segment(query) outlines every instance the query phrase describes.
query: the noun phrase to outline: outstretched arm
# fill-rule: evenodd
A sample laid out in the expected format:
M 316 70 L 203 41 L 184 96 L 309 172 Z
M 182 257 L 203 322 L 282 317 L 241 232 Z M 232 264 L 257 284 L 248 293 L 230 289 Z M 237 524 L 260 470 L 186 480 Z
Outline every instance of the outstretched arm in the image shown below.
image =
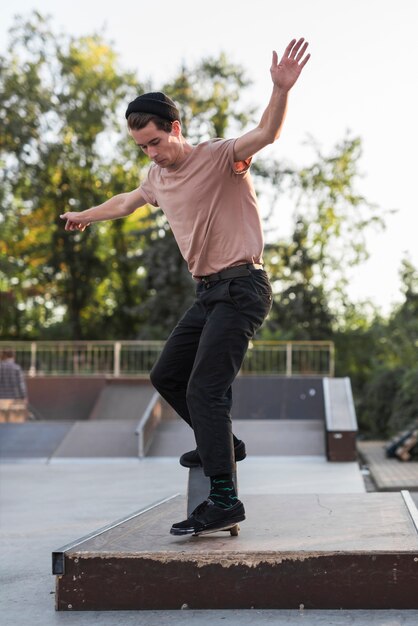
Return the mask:
M 66 220 L 65 230 L 77 230 L 84 231 L 91 222 L 110 220 L 124 217 L 132 213 L 138 208 L 142 206 L 146 203 L 139 188 L 129 192 L 115 195 L 104 203 L 81 212 L 67 212 L 59 216 L 61 219 Z
M 246 160 L 267 145 L 274 142 L 279 136 L 285 119 L 288 99 L 288 93 L 298 79 L 303 68 L 310 58 L 310 54 L 306 54 L 308 43 L 302 38 L 297 41 L 293 39 L 287 47 L 279 63 L 277 52 L 273 50 L 272 63 L 270 70 L 273 86 L 272 94 L 268 105 L 257 127 L 237 139 L 234 145 L 234 161 Z

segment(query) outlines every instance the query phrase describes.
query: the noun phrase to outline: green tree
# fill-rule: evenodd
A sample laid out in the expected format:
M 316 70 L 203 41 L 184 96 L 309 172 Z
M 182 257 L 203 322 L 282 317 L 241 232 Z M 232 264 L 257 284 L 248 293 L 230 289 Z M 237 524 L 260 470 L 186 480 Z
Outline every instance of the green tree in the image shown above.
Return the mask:
M 387 328 L 387 335 L 385 343 L 386 364 L 389 366 L 402 366 L 410 368 L 414 368 L 418 366 L 418 271 L 408 258 L 403 258 L 400 274 L 402 285 L 402 289 L 404 296 L 404 301 L 399 306 L 395 308 L 390 317 Z
M 418 274 L 416 269 L 408 259 L 404 259 L 400 272 L 403 286 L 404 299 L 386 320 L 376 311 L 366 319 L 366 315 L 354 317 L 346 322 L 344 329 L 339 331 L 335 336 L 337 359 L 337 373 L 350 376 L 355 394 L 360 428 L 364 435 L 386 439 L 391 437 L 418 419 Z
M 317 339 L 322 340 L 331 338 L 333 331 L 334 315 L 329 309 L 326 295 L 323 286 L 312 281 L 315 269 L 316 259 L 311 255 L 308 242 L 308 226 L 300 217 L 296 224 L 292 239 L 289 243 L 282 242 L 266 245 L 266 256 L 270 265 L 275 265 L 275 285 L 280 284 L 280 290 L 276 293 L 264 336 L 292 340 Z
M 271 234 L 266 247 L 266 262 L 277 294 L 265 333 L 277 337 L 316 339 L 330 338 L 344 320 L 349 303 L 346 293 L 349 268 L 362 263 L 368 256 L 365 240 L 367 232 L 372 226 L 382 228 L 384 224 L 382 216 L 377 213 L 377 208 L 356 190 L 359 177 L 359 163 L 361 156 L 361 139 L 347 137 L 344 141 L 337 144 L 329 155 L 324 155 L 314 143 L 314 161 L 310 166 L 300 169 L 272 164 L 258 166 L 257 174 L 264 179 L 271 177 L 280 195 L 287 194 L 294 202 L 294 232 L 290 241 L 274 241 Z
M 0 74 L 0 100 L 3 130 L 0 142 L 0 157 L 4 166 L 2 173 L 2 229 L 7 234 L 2 244 L 1 287 L 3 292 L 12 294 L 14 320 L 5 333 L 20 338 L 35 336 L 46 329 L 54 320 L 57 311 L 63 306 L 68 335 L 76 339 L 85 336 L 83 318 L 97 298 L 108 271 L 105 253 L 108 237 L 101 237 L 94 227 L 82 235 L 65 233 L 59 216 L 67 207 L 82 208 L 98 204 L 112 194 L 103 172 L 108 165 L 102 157 L 103 143 L 109 152 L 109 137 L 118 129 L 117 116 L 119 103 L 138 87 L 131 74 L 119 70 L 114 52 L 97 36 L 76 39 L 52 33 L 47 20 L 35 12 L 28 22 L 19 18 L 11 33 L 11 41 L 7 57 L 1 57 Z

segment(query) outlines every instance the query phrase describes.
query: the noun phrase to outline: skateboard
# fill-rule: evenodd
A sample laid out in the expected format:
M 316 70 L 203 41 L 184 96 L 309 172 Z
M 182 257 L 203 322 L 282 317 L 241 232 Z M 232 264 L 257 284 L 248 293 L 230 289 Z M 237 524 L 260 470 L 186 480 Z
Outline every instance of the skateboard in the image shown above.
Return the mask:
M 207 498 L 210 487 L 210 479 L 205 475 L 201 466 L 189 468 L 187 496 L 187 517 L 189 517 L 193 510 L 203 501 Z M 219 529 L 215 531 L 203 531 L 199 533 L 195 533 L 191 536 L 197 536 L 207 534 L 211 534 L 215 532 L 229 531 L 231 536 L 238 536 L 240 528 L 238 523 L 232 526 L 224 529 Z M 238 496 L 237 470 L 235 464 L 233 472 L 233 479 L 237 494 Z

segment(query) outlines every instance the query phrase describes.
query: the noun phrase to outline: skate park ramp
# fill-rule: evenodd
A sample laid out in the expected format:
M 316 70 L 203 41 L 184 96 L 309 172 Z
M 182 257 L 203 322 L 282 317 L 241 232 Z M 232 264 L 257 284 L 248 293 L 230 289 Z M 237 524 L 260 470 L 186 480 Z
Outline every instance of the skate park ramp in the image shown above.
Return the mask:
M 278 420 L 282 419 L 291 420 L 325 420 L 323 377 L 304 377 L 244 376 L 236 379 L 233 385 L 233 399 L 232 418 L 243 420 Z
M 326 456 L 329 460 L 342 461 L 352 461 L 356 459 L 355 441 L 357 430 L 357 424 L 349 379 L 343 378 L 257 376 L 243 376 L 237 378 L 232 386 L 233 400 L 232 417 L 234 434 L 246 442 L 247 454 L 258 456 Z M 179 456 L 187 449 L 192 449 L 195 445 L 191 430 L 185 423 L 179 420 L 162 420 L 158 426 L 147 452 L 148 456 Z
M 146 411 L 155 393 L 154 389 L 150 386 L 122 385 L 109 384 L 102 390 L 87 421 L 77 421 L 58 447 L 52 456 L 56 458 L 111 457 L 121 458 L 138 456 L 138 443 L 136 433 L 138 422 Z
M 324 424 L 318 420 L 300 420 L 296 421 L 288 420 L 244 420 L 235 419 L 233 423 L 234 434 L 245 441 L 247 449 L 247 454 L 258 456 L 297 456 L 301 455 L 316 456 L 326 456 L 326 443 L 324 435 Z M 191 428 L 185 422 L 178 420 L 162 421 L 157 428 L 147 454 L 152 457 L 179 456 L 187 450 L 195 449 L 196 445 Z
M 244 379 L 237 379 L 233 391 L 236 401 L 233 406 L 232 415 L 237 436 L 246 442 L 253 455 L 277 455 L 281 456 L 292 455 L 325 456 L 326 452 L 324 433 L 324 424 L 325 418 L 322 379 L 282 378 L 263 377 L 257 381 L 252 378 Z
M 0 457 L 5 459 L 22 458 L 115 458 L 138 457 L 138 423 L 142 419 L 155 395 L 155 391 L 150 384 L 112 384 L 107 385 L 99 392 L 88 419 L 62 420 L 39 420 L 18 424 L 0 424 Z
M 320 376 L 315 378 L 263 376 L 242 376 L 235 380 L 232 388 L 233 404 L 231 413 L 235 435 L 246 442 L 247 453 L 256 456 L 295 455 L 326 456 L 326 439 L 324 435 L 325 414 L 323 384 L 323 380 Z M 193 449 L 196 445 L 190 428 L 182 422 L 170 420 L 161 422 L 157 429 L 152 443 L 148 452 L 148 456 L 179 456 L 187 449 Z
M 106 458 L 113 457 L 120 458 L 137 456 L 137 443 L 135 435 L 136 425 L 136 421 L 130 420 L 109 420 L 94 423 L 92 422 L 76 422 L 63 440 L 51 456 L 56 459 L 65 457 L 68 458 Z
M 145 385 L 138 386 L 131 384 L 125 384 L 121 385 L 109 384 L 101 392 L 89 416 L 89 420 L 139 420 L 144 413 L 155 391 L 150 385 L 144 386 Z
M 129 381 L 108 381 L 99 389 L 86 420 L 85 413 L 81 419 L 61 420 L 58 408 L 56 420 L 48 420 L 19 424 L 0 424 L 0 453 L 3 458 L 70 458 L 177 457 L 187 450 L 195 447 L 193 432 L 160 398 L 149 381 L 133 379 Z M 355 439 L 357 428 L 349 380 L 316 377 L 243 376 L 237 378 L 233 386 L 233 406 L 232 413 L 234 434 L 246 442 L 248 456 L 316 456 L 338 461 L 356 461 Z M 58 407 L 57 398 L 50 400 Z
M 0 459 L 14 459 L 23 458 L 42 459 L 51 457 L 62 441 L 73 427 L 73 423 L 68 421 L 58 422 L 40 421 L 42 422 L 31 422 L 16 424 L 12 424 L 4 423 L 0 424 Z

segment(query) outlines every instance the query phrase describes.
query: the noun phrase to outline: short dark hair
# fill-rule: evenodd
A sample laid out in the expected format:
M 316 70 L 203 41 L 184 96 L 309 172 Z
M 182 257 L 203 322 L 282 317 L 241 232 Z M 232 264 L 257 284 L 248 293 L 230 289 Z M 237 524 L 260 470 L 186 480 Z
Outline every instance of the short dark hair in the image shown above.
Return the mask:
M 154 114 L 149 113 L 137 112 L 133 112 L 129 114 L 127 120 L 128 128 L 131 130 L 139 130 L 147 126 L 150 122 L 154 122 L 155 126 L 160 130 L 170 133 L 172 128 L 172 121 L 162 118 Z
M 9 359 L 10 358 L 14 358 L 15 354 L 13 349 L 7 347 L 3 349 L 0 355 L 0 359 L 3 360 Z

